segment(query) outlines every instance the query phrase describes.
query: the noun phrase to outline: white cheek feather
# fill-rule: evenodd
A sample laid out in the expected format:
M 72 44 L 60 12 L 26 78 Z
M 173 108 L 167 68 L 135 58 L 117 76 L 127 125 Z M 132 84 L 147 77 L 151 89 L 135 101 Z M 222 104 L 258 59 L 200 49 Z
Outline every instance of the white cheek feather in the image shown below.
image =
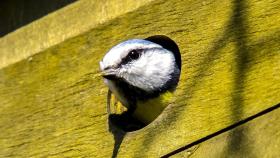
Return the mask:
M 175 61 L 174 57 L 171 52 L 165 52 L 168 50 L 162 49 L 155 49 L 144 53 L 139 59 L 127 65 L 122 69 L 126 71 L 125 73 L 121 73 L 122 75 L 129 83 L 146 91 L 151 91 L 156 89 L 160 89 L 172 76 L 171 75 L 174 70 L 175 65 Z

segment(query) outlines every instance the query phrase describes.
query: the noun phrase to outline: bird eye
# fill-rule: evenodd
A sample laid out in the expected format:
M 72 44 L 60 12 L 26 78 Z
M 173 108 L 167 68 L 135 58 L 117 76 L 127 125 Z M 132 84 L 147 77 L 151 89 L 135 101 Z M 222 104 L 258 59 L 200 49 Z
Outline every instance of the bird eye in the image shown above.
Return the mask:
M 139 58 L 140 57 L 140 53 L 139 53 L 135 50 L 133 50 L 129 52 L 128 57 L 133 60 L 135 60 Z

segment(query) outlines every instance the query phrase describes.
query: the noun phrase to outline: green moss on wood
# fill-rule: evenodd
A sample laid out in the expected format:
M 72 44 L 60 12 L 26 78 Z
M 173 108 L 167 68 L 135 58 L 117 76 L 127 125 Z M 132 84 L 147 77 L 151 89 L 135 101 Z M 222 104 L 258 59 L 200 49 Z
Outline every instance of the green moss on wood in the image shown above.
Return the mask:
M 117 150 L 119 157 L 158 157 L 170 152 L 235 123 L 279 103 L 280 72 L 279 61 L 280 39 L 278 1 L 270 0 L 257 1 L 253 0 L 243 1 L 225 1 L 221 0 L 205 2 L 189 0 L 183 1 L 176 0 L 172 1 L 156 1 L 119 17 L 78 36 L 63 42 L 33 56 L 27 60 L 23 60 L 0 70 L 0 156 L 37 157 L 51 156 L 56 157 L 72 156 L 83 157 L 111 157 L 115 142 L 122 142 Z M 106 110 L 106 95 L 107 89 L 98 75 L 98 63 L 107 50 L 117 43 L 130 38 L 143 38 L 157 34 L 167 35 L 176 41 L 181 49 L 183 62 L 181 79 L 176 94 L 175 103 L 169 105 L 155 121 L 143 129 L 124 135 L 124 139 L 114 137 L 108 130 Z
M 237 158 L 241 157 L 252 158 L 260 157 L 258 158 L 269 157 L 279 157 L 279 150 L 278 152 L 280 141 L 279 133 L 280 125 L 278 122 L 280 121 L 280 110 L 279 108 L 272 111 L 250 121 L 236 128 L 214 137 L 206 141 L 193 146 L 170 157 L 177 158 L 188 157 L 197 158 L 206 157 L 211 158 L 224 157 Z

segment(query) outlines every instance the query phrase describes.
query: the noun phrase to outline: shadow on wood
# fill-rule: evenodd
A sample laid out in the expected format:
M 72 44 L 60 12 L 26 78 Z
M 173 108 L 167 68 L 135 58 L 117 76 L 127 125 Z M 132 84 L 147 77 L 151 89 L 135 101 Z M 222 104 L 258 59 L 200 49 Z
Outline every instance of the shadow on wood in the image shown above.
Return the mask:
M 232 106 L 231 104 L 232 112 L 232 123 L 242 119 L 243 97 L 244 79 L 246 75 L 246 71 L 248 68 L 248 62 L 249 58 L 253 58 L 249 55 L 256 52 L 250 52 L 252 48 L 249 48 L 247 44 L 247 25 L 248 27 L 246 16 L 246 1 L 234 0 L 233 4 L 233 13 L 228 25 L 227 25 L 225 31 L 221 37 L 213 43 L 213 47 L 205 54 L 207 54 L 204 59 L 200 64 L 199 70 L 196 76 L 192 81 L 190 85 L 185 89 L 189 89 L 185 93 L 187 97 L 186 100 L 190 99 L 195 90 L 197 84 L 199 84 L 201 79 L 200 77 L 204 74 L 213 62 L 215 58 L 217 58 L 222 55 L 219 50 L 223 48 L 226 44 L 232 40 L 234 40 L 237 49 L 235 55 L 235 61 L 236 71 L 234 79 L 234 89 L 232 95 Z M 230 142 L 228 142 L 228 146 L 226 152 L 225 150 L 225 155 L 241 154 L 245 154 L 247 156 L 254 157 L 253 151 L 249 147 L 245 149 L 238 148 L 247 141 L 243 133 L 247 133 L 246 128 L 242 128 L 242 129 L 234 131 L 231 135 Z M 143 146 L 148 147 L 152 141 L 154 130 L 149 136 L 148 134 L 146 141 L 143 142 Z M 173 114 L 170 119 L 171 121 L 167 122 L 167 124 L 171 124 L 176 121 L 176 118 L 181 115 L 179 110 L 178 113 Z M 183 147 L 173 152 L 163 156 L 163 157 L 167 157 L 175 154 L 179 152 L 188 149 Z M 134 153 L 141 153 L 141 155 L 135 155 L 138 156 L 148 156 L 139 151 Z M 266 43 L 262 42 L 259 44 L 261 47 L 261 43 Z M 277 38 L 279 38 L 280 36 L 275 37 Z M 274 37 L 275 35 L 270 36 Z M 184 111 L 183 109 L 180 111 Z

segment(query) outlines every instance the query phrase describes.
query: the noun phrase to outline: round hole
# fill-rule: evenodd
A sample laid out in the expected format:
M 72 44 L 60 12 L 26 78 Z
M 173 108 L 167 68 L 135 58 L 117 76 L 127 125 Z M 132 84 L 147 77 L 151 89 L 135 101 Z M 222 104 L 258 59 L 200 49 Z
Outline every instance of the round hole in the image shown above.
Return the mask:
M 140 96 L 134 97 L 129 96 L 129 91 L 133 89 L 133 85 L 128 84 L 128 88 L 124 88 L 124 89 L 128 95 L 125 95 L 130 99 L 134 99 L 136 104 L 133 108 L 131 107 L 127 108 L 120 103 L 115 97 L 111 95 L 111 91 L 109 89 L 108 96 L 108 101 L 107 99 L 110 114 L 109 115 L 109 127 L 110 131 L 119 130 L 125 132 L 129 132 L 141 129 L 150 123 L 160 115 L 172 98 L 172 94 L 176 88 L 177 84 L 178 84 L 181 70 L 181 55 L 179 49 L 177 45 L 173 40 L 166 36 L 162 35 L 156 35 L 143 39 L 143 40 L 150 42 L 146 44 L 154 43 L 161 46 L 162 48 L 155 47 L 154 50 L 145 50 L 145 46 L 142 51 L 145 53 L 152 53 L 147 51 L 153 51 L 157 53 L 156 51 L 161 51 L 172 54 L 172 60 L 168 58 L 170 56 L 163 56 L 147 58 L 153 60 L 160 60 L 158 61 L 154 61 L 155 65 L 160 65 L 159 62 L 165 62 L 170 65 L 170 67 L 165 65 L 163 68 L 157 68 L 159 72 L 155 72 L 159 77 L 164 78 L 164 73 L 169 74 L 169 79 L 163 84 L 158 84 L 163 86 L 150 92 L 139 88 L 134 90 L 137 92 L 131 92 L 131 94 L 136 94 Z M 164 82 L 155 77 L 150 79 L 154 81 L 147 84 L 155 83 L 155 81 Z M 141 54 L 140 57 L 134 59 L 137 60 L 146 60 L 141 58 Z M 125 81 L 121 81 L 116 81 L 115 85 Z M 173 71 L 169 73 L 165 72 L 167 69 Z M 144 68 L 149 69 L 149 67 L 147 66 Z M 134 63 L 128 63 L 132 65 Z M 154 66 L 151 63 L 150 66 Z M 149 54 L 150 56 L 154 55 Z

